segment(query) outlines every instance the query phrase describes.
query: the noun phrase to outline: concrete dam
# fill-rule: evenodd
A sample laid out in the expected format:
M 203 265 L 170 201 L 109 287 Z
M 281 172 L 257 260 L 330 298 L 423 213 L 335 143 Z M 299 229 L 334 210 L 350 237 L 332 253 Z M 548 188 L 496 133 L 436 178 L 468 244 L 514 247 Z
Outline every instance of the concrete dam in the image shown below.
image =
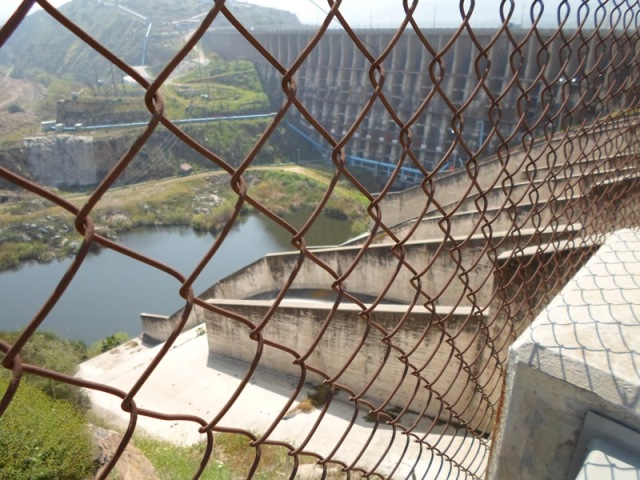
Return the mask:
M 357 43 L 342 29 L 330 29 L 302 61 L 297 60 L 316 32 L 312 29 L 271 32 L 252 32 L 272 57 L 270 62 L 236 32 L 215 31 L 204 38 L 208 47 L 228 58 L 246 58 L 255 62 L 261 80 L 275 111 L 288 99 L 279 65 L 287 68 L 298 65 L 293 77 L 298 104 L 290 108 L 286 119 L 300 135 L 329 152 L 340 141 L 350 162 L 372 170 L 377 165 L 366 161 L 395 164 L 402 160 L 408 169 L 415 169 L 418 164 L 428 171 L 461 167 L 469 156 L 487 157 L 502 149 L 521 145 L 523 132 L 534 138 L 543 135 L 548 121 L 556 118 L 557 128 L 594 119 L 606 108 L 602 101 L 609 91 L 620 92 L 615 101 L 620 108 L 627 104 L 626 76 L 622 67 L 613 70 L 604 68 L 624 64 L 625 52 L 613 39 L 591 34 L 558 35 L 556 30 L 538 30 L 534 36 L 530 31 L 515 27 L 506 35 L 497 35 L 493 29 L 474 30 L 473 36 L 455 29 L 430 29 L 422 31 L 427 45 L 415 31 L 407 29 L 393 45 L 395 30 L 373 29 L 356 31 Z M 411 131 L 410 156 L 406 155 L 408 138 L 405 128 Z M 373 102 L 363 119 L 356 123 L 368 102 Z M 407 179 L 407 183 L 421 181 L 421 175 Z M 307 120 L 312 116 L 321 126 L 314 126 Z
M 281 66 L 299 65 L 294 73 L 295 95 L 285 117 L 297 134 L 338 157 L 341 149 L 348 164 L 372 169 L 402 164 L 420 185 L 383 195 L 372 213 L 372 232 L 343 246 L 268 256 L 226 278 L 198 296 L 206 303 L 193 308 L 184 329 L 206 322 L 210 352 L 250 363 L 258 360 L 261 366 L 300 377 L 303 361 L 306 374 L 380 410 L 391 407 L 458 424 L 476 432 L 489 432 L 495 419 L 508 346 L 564 284 L 543 278 L 569 278 L 591 255 L 611 230 L 638 224 L 638 175 L 632 164 L 638 156 L 638 118 L 618 117 L 609 112 L 635 107 L 621 67 L 626 54 L 619 44 L 593 35 L 563 35 L 537 30 L 536 35 L 517 29 L 508 35 L 476 30 L 473 36 L 443 29 L 428 32 L 429 49 L 415 32 L 403 34 L 390 49 L 394 32 L 381 30 L 358 31 L 358 43 L 344 32 L 330 30 L 300 63 L 296 60 L 314 34 L 313 30 L 254 34 L 268 52 L 261 55 L 237 33 L 215 32 L 206 37 L 210 47 L 227 56 L 252 58 L 276 110 L 287 102 L 286 90 L 294 85 L 283 81 Z M 255 296 L 285 289 L 334 289 L 336 302 L 300 301 L 296 299 L 256 300 Z M 182 310 L 171 316 L 142 315 L 146 337 L 163 342 L 181 324 Z M 603 200 L 615 184 L 617 213 Z M 376 298 L 371 304 L 358 301 L 358 294 Z

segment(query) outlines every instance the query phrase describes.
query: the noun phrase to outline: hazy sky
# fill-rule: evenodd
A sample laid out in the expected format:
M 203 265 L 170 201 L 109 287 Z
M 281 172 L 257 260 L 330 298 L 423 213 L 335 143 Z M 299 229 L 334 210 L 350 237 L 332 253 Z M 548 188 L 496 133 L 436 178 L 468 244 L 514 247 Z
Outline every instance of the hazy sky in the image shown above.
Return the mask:
M 339 9 L 351 25 L 358 26 L 388 26 L 397 25 L 404 17 L 403 0 L 343 0 Z M 293 11 L 303 23 L 317 24 L 324 18 L 323 11 L 329 11 L 329 5 L 326 0 L 241 0 L 241 1 Z M 455 0 L 420 0 L 414 16 L 429 26 L 435 22 L 439 24 L 458 24 L 460 20 L 458 4 Z M 496 16 L 501 0 L 476 0 L 474 16 L 480 23 L 488 23 L 495 22 Z M 522 13 L 522 9 L 515 14 L 519 22 Z
M 390 26 L 397 25 L 403 17 L 403 0 L 343 0 L 340 9 L 351 25 L 363 27 L 368 26 Z M 237 0 L 240 1 L 287 10 L 296 14 L 303 23 L 318 24 L 324 17 L 323 12 L 329 9 L 328 0 Z M 449 26 L 459 24 L 460 18 L 457 0 L 420 0 L 415 16 L 425 25 L 434 25 Z M 472 25 L 481 26 L 490 26 L 498 21 L 499 6 L 502 0 L 476 0 L 474 12 L 472 18 Z M 0 0 L 0 19 L 7 18 L 19 4 L 21 0 Z M 516 0 L 516 7 L 513 19 L 513 23 L 520 23 L 521 17 L 529 15 L 525 10 L 525 4 L 530 5 L 533 0 Z M 547 22 L 553 23 L 555 19 L 555 11 L 560 0 L 545 0 L 546 7 L 545 18 Z M 70 0 L 52 0 L 53 5 L 60 5 Z M 570 0 L 573 5 L 582 3 L 582 0 Z M 465 4 L 471 4 L 471 0 L 466 0 Z
M 342 0 L 341 9 L 344 15 L 349 15 L 349 20 L 353 19 L 361 23 L 368 23 L 370 19 L 390 21 L 389 14 L 394 13 L 396 18 L 401 16 L 397 13 L 402 11 L 402 0 Z M 295 13 L 303 23 L 316 23 L 323 18 L 322 12 L 329 9 L 327 0 L 237 0 L 244 3 L 249 3 L 277 8 Z M 21 0 L 0 0 L 0 18 L 8 18 L 19 4 Z M 51 2 L 58 5 L 66 3 L 70 0 L 55 0 Z M 430 4 L 436 4 L 435 0 L 425 0 Z M 494 0 L 479 0 L 484 2 Z

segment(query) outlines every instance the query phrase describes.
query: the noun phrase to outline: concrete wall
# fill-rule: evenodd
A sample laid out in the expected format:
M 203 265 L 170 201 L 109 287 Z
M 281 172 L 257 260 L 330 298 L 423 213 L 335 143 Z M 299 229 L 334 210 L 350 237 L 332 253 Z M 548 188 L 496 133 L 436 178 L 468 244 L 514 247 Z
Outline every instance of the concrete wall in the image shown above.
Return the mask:
M 379 305 L 369 317 L 360 316 L 361 309 L 353 304 L 343 304 L 337 311 L 332 312 L 333 303 L 285 300 L 260 332 L 265 343 L 259 366 L 299 376 L 302 368 L 292 350 L 303 357 L 309 379 L 319 383 L 325 378 L 312 374 L 315 368 L 336 379 L 336 385 L 346 391 L 342 395 L 361 395 L 376 408 L 401 408 L 458 423 L 464 421 L 473 429 L 486 432 L 495 413 L 489 399 L 494 403 L 499 392 L 494 389 L 476 390 L 476 384 L 491 385 L 490 374 L 482 375 L 484 363 L 478 362 L 479 350 L 484 345 L 476 338 L 485 319 L 480 315 L 471 315 L 470 309 L 438 309 L 435 315 L 418 306 L 407 316 L 407 306 Z M 207 324 L 210 352 L 249 363 L 253 361 L 258 349 L 257 336 L 250 336 L 251 329 L 241 322 L 205 309 L 203 316 Z M 211 305 L 230 311 L 256 326 L 263 321 L 272 305 L 272 301 L 211 300 Z M 387 340 L 385 336 L 401 324 L 401 328 Z M 427 382 L 432 389 L 433 395 L 424 388 Z M 456 346 L 443 340 L 454 338 Z M 274 345 L 287 345 L 285 350 Z M 406 359 L 401 356 L 410 353 Z
M 620 167 L 628 165 L 628 157 L 638 155 L 637 136 L 640 132 L 640 126 L 633 124 L 618 127 L 614 122 L 606 126 L 569 132 L 565 135 L 558 135 L 552 141 L 541 140 L 526 149 L 518 148 L 511 150 L 509 156 L 502 159 L 496 156 L 477 162 L 477 168 L 463 169 L 440 174 L 430 183 L 395 193 L 390 192 L 380 204 L 383 222 L 390 227 L 416 218 L 424 211 L 435 211 L 435 207 L 427 203 L 429 198 L 434 198 L 446 212 L 463 205 L 473 206 L 478 196 L 495 189 L 495 196 L 503 188 L 509 189 L 513 185 L 534 183 L 540 191 L 530 192 L 543 200 L 546 192 L 562 192 L 566 185 L 570 185 L 573 196 L 578 196 L 583 189 L 607 177 L 613 178 Z M 519 199 L 518 191 L 513 191 L 508 195 L 514 202 Z
M 153 342 L 158 341 L 163 341 L 167 340 L 178 323 L 178 317 L 145 313 L 141 313 L 140 315 L 142 326 L 142 330 L 145 337 Z
M 166 341 L 178 326 L 182 317 L 183 309 L 169 316 L 145 313 L 140 314 L 142 326 L 142 331 L 145 338 L 152 343 L 157 342 L 162 342 Z M 200 324 L 204 323 L 203 309 L 199 307 L 194 307 L 191 312 L 189 317 L 182 331 L 188 330 Z
M 449 250 L 455 250 L 456 242 L 427 241 L 406 244 L 404 251 L 404 260 L 412 269 L 402 266 L 398 269 L 400 262 L 393 254 L 393 245 L 374 245 L 366 251 L 343 285 L 347 291 L 377 297 L 390 284 L 385 296 L 387 300 L 410 304 L 417 291 L 410 280 L 420 273 L 422 284 L 420 288 L 423 293 L 420 303 L 428 302 L 432 298 L 439 297 L 434 301 L 439 305 L 468 305 L 463 285 L 455 275 L 455 268 L 458 260 L 456 255 L 451 255 Z M 281 289 L 297 265 L 300 253 L 294 252 L 271 255 L 225 279 L 203 293 L 203 298 L 227 298 L 248 299 L 258 294 Z M 329 288 L 337 279 L 316 263 L 305 259 L 291 287 L 297 289 Z M 338 275 L 348 271 L 360 251 L 359 247 L 340 247 L 313 251 L 315 258 Z M 486 240 L 477 238 L 465 247 L 461 264 L 470 266 L 470 287 L 481 290 L 481 283 L 488 273 L 488 267 L 483 263 L 472 270 L 471 266 L 479 260 L 486 245 Z M 451 279 L 449 287 L 441 294 L 442 287 Z
M 457 255 L 450 253 L 460 251 L 456 240 L 445 242 L 437 240 L 409 243 L 405 247 L 405 259 L 414 266 L 431 264 L 422 278 L 421 290 L 431 296 L 421 296 L 417 303 L 445 306 L 469 306 L 469 294 L 473 291 L 475 301 L 480 309 L 487 309 L 494 299 L 494 262 L 491 258 L 505 251 L 524 249 L 532 245 L 544 245 L 551 242 L 574 238 L 578 233 L 579 226 L 556 226 L 557 228 L 541 231 L 523 229 L 512 235 L 506 235 L 496 232 L 491 245 L 482 234 L 466 240 L 461 265 L 468 267 L 469 276 L 463 280 L 457 276 Z M 226 299 L 245 300 L 261 294 L 281 290 L 299 259 L 299 252 L 268 255 L 227 277 L 200 294 L 203 299 Z M 388 258 L 394 258 L 391 253 L 392 244 L 372 245 L 362 258 L 359 266 L 344 284 L 349 292 L 378 296 L 395 273 L 395 264 Z M 306 259 L 299 271 L 293 284 L 294 289 L 327 289 L 335 280 L 324 269 Z M 361 247 L 338 247 L 329 249 L 314 250 L 314 256 L 337 272 L 344 272 Z M 406 269 L 395 280 L 384 298 L 406 304 L 411 304 L 417 288 L 411 283 L 412 274 Z M 177 324 L 182 309 L 165 319 L 142 320 L 144 334 L 158 341 L 164 341 Z M 185 328 L 190 328 L 202 322 L 200 307 L 194 309 Z
M 513 345 L 510 349 L 506 390 L 500 424 L 494 443 L 488 478 L 498 480 L 513 478 L 527 480 L 567 478 L 585 417 L 590 410 L 640 432 L 640 372 L 638 368 L 638 354 L 640 347 L 640 230 L 622 230 L 611 237 L 551 302 Z
M 524 230 L 515 235 L 505 235 L 495 231 L 491 244 L 483 235 L 459 238 L 460 242 L 465 240 L 463 249 L 455 239 L 408 242 L 404 247 L 404 261 L 416 271 L 402 266 L 396 276 L 396 270 L 399 262 L 394 255 L 394 244 L 373 244 L 361 258 L 357 266 L 343 284 L 347 291 L 369 295 L 376 297 L 391 283 L 384 299 L 410 304 L 417 292 L 411 281 L 414 276 L 420 276 L 422 280 L 420 288 L 423 294 L 418 303 L 432 302 L 442 306 L 470 306 L 466 295 L 472 290 L 475 294 L 475 301 L 480 305 L 487 305 L 493 290 L 493 283 L 485 280 L 492 275 L 492 263 L 490 253 L 498 254 L 503 251 L 526 246 L 532 243 L 539 244 L 574 236 L 575 232 L 570 226 L 565 229 L 551 229 L 544 231 Z M 251 265 L 231 275 L 202 293 L 201 298 L 246 299 L 262 293 L 282 289 L 300 257 L 298 252 L 268 255 Z M 302 289 L 328 288 L 336 279 L 317 264 L 305 259 L 293 283 L 293 288 Z M 318 260 L 338 274 L 345 273 L 361 250 L 360 246 L 312 250 Z M 457 278 L 461 271 L 459 267 L 468 271 L 468 287 L 463 279 Z
M 610 230 L 613 224 L 599 229 L 592 220 L 599 216 L 598 205 L 611 205 L 600 198 L 601 193 L 614 181 L 627 193 L 637 188 L 637 173 L 632 165 L 638 153 L 634 135 L 640 133 L 635 125 L 626 126 L 617 131 L 614 124 L 606 128 L 597 128 L 592 135 L 580 132 L 567 137 L 560 136 L 549 143 L 540 143 L 529 151 L 518 150 L 511 153 L 509 168 L 494 157 L 480 162 L 473 176 L 463 169 L 441 175 L 424 187 L 416 187 L 397 193 L 389 193 L 381 203 L 382 219 L 397 238 L 404 239 L 409 235 L 414 239 L 442 237 L 444 233 L 453 236 L 463 236 L 481 232 L 483 227 L 490 225 L 493 231 L 507 231 L 512 229 L 547 228 L 561 223 L 570 224 L 584 223 L 590 233 Z M 624 212 L 618 222 L 616 228 L 634 225 L 633 214 L 628 215 Z M 387 233 L 380 233 L 375 242 L 390 241 Z M 362 244 L 367 237 L 363 236 L 348 245 Z M 438 208 L 428 201 L 431 197 L 437 201 Z M 445 223 L 443 213 L 452 212 Z

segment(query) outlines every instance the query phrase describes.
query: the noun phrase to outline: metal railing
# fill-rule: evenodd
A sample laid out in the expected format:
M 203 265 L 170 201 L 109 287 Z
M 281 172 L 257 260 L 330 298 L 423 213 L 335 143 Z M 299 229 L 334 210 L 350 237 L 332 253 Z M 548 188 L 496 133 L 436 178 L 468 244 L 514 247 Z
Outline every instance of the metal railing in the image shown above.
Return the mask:
M 150 82 L 46 1 L 24 1 L 0 31 L 0 47 L 13 35 L 34 3 L 147 91 L 142 101 L 152 116 L 140 134 L 80 209 L 52 190 L 7 169 L 0 169 L 1 178 L 74 215 L 77 232 L 85 239 L 61 282 L 14 343 L 0 342 L 2 364 L 12 379 L 0 402 L 0 415 L 7 409 L 26 374 L 42 376 L 118 398 L 130 421 L 118 451 L 96 476 L 104 479 L 118 462 L 141 417 L 193 424 L 207 444 L 198 476 L 216 454 L 215 433 L 230 432 L 247 438 L 256 455 L 246 474 L 251 478 L 260 464 L 262 449 L 270 444 L 285 448 L 294 461 L 284 476 L 294 478 L 303 457 L 317 460 L 321 474 L 391 478 L 482 478 L 489 453 L 491 430 L 499 413 L 507 348 L 584 262 L 609 232 L 622 227 L 640 225 L 638 179 L 639 2 L 627 1 L 558 1 L 556 25 L 540 24 L 546 1 L 527 2 L 530 27 L 512 25 L 521 3 L 503 0 L 495 13 L 495 29 L 473 29 L 474 9 L 488 6 L 479 0 L 460 1 L 460 27 L 443 31 L 425 26 L 413 15 L 421 1 L 402 2 L 406 16 L 397 29 L 380 34 L 385 43 L 372 47 L 371 31 L 354 31 L 341 13 L 341 1 L 329 1 L 323 24 L 306 31 L 303 44 L 280 53 L 275 45 L 290 41 L 285 30 L 274 43 L 268 33 L 256 32 L 236 19 L 233 3 L 216 0 L 180 50 Z M 113 250 L 176 279 L 185 304 L 162 347 L 129 389 L 96 383 L 22 362 L 20 352 L 54 308 L 95 244 Z M 237 198 L 235 209 L 213 245 L 193 272 L 179 272 L 99 234 L 92 213 L 160 125 L 224 173 Z M 189 136 L 164 114 L 165 104 L 160 90 L 175 69 L 223 16 L 245 40 L 268 88 L 279 85 L 280 108 L 244 159 L 226 159 Z M 184 329 L 196 317 L 207 322 L 211 352 L 233 356 L 222 331 L 233 330 L 247 347 L 245 375 L 225 405 L 203 417 L 190 411 L 169 412 L 146 409 L 136 403 L 141 390 L 162 363 Z M 254 198 L 245 174 L 278 127 L 291 120 L 328 149 L 333 179 L 304 226 L 299 230 Z M 218 285 L 199 296 L 192 287 L 248 204 L 287 231 L 297 254 L 271 257 L 267 263 L 277 297 L 248 312 L 241 305 L 247 295 L 236 296 Z M 308 248 L 305 237 L 341 181 L 347 181 L 368 199 L 371 230 L 349 246 L 319 251 Z M 271 413 L 271 427 L 260 433 L 221 421 L 261 365 L 298 376 L 282 409 Z M 300 313 L 284 300 L 288 291 L 308 272 L 323 279 L 312 287 L 335 291 L 335 301 L 310 320 L 315 324 L 304 341 L 289 340 L 278 331 Z M 302 396 L 305 379 L 314 375 L 327 390 L 325 401 L 303 441 L 294 443 L 273 434 Z M 380 193 L 368 192 L 347 160 L 351 157 L 372 158 L 395 166 Z M 339 403 L 348 426 L 327 448 L 314 449 L 323 438 L 323 425 Z M 420 174 L 419 185 L 402 192 L 392 191 L 406 167 Z M 316 73 L 327 54 L 325 69 L 334 69 L 334 84 Z M 366 440 L 356 448 L 350 433 L 358 428 Z M 344 73 L 364 69 L 358 81 Z M 323 87 L 336 89 L 330 96 L 322 92 Z M 328 27 L 339 23 L 341 34 Z M 351 54 L 350 66 L 340 59 Z

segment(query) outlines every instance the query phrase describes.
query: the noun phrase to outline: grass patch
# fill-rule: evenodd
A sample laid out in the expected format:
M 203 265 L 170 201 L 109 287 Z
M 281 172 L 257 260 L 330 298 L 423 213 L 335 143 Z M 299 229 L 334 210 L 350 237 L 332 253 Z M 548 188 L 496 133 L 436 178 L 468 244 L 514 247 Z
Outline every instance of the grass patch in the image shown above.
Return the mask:
M 299 403 L 297 407 L 296 407 L 299 412 L 304 413 L 309 413 L 314 410 L 315 407 L 313 403 L 310 398 L 306 398 Z
M 202 443 L 189 446 L 178 446 L 153 438 L 140 436 L 135 439 L 135 444 L 151 462 L 160 474 L 160 480 L 172 480 L 191 479 L 199 467 L 205 452 L 206 444 Z M 249 438 L 239 434 L 219 433 L 215 435 L 213 454 L 200 478 L 206 480 L 229 480 L 239 478 L 246 478 L 253 467 L 256 460 L 256 447 L 251 447 Z M 288 455 L 288 450 L 284 447 L 269 445 L 260 447 L 260 458 L 253 479 L 269 480 L 275 478 L 288 478 L 294 466 L 294 459 Z M 311 457 L 301 457 L 301 463 L 314 463 L 315 459 Z
M 172 84 L 164 86 L 163 91 L 167 112 L 170 118 L 199 118 L 222 115 L 250 113 L 266 113 L 270 107 L 267 95 L 263 91 L 255 67 L 252 62 L 245 60 L 224 60 L 216 54 L 209 54 L 208 65 L 193 67 L 185 74 L 175 79 Z
M 75 375 L 79 363 L 87 359 L 87 352 L 86 345 L 81 341 L 65 339 L 52 332 L 44 331 L 38 331 L 32 335 L 29 341 L 25 344 L 20 353 L 22 361 L 34 365 L 71 376 Z M 88 398 L 80 388 L 42 376 L 34 375 L 25 375 L 23 382 L 35 387 L 55 400 L 62 400 L 74 405 L 78 409 L 86 409 L 88 405 Z M 0 331 L 0 339 L 12 345 L 19 338 L 20 332 L 8 332 Z
M 136 437 L 134 443 L 145 455 L 154 466 L 159 474 L 159 478 L 163 480 L 184 479 L 191 479 L 199 468 L 205 449 L 205 445 L 178 446 L 159 440 L 148 437 Z M 221 462 L 212 459 L 200 479 L 206 480 L 221 480 L 232 479 L 231 472 Z
M 54 479 L 81 480 L 88 478 L 92 471 L 91 442 L 84 418 L 73 405 L 63 400 L 55 400 L 30 383 L 22 382 L 12 402 L 0 420 L 0 480 Z M 2 373 L 0 377 L 0 390 L 5 392 L 8 382 Z
M 307 396 L 314 407 L 319 408 L 323 407 L 332 395 L 331 386 L 327 384 L 321 384 L 313 387 L 314 393 Z M 333 396 L 337 395 L 336 391 Z
M 260 172 L 259 181 L 254 182 L 249 191 L 251 195 L 278 215 L 283 215 L 290 211 L 315 208 L 325 194 L 329 184 L 330 179 L 317 174 L 311 176 L 301 175 L 295 172 L 282 170 Z M 340 219 L 353 221 L 367 216 L 366 211 L 368 199 L 354 189 L 343 184 L 336 187 L 325 207 L 324 212 L 327 216 Z
M 313 393 L 309 392 L 306 398 L 301 401 L 293 408 L 287 412 L 285 419 L 291 418 L 300 413 L 310 413 L 315 409 L 321 409 L 332 396 L 331 387 L 325 384 L 321 384 L 313 387 L 312 390 Z M 333 395 L 334 396 L 338 395 L 336 390 Z

